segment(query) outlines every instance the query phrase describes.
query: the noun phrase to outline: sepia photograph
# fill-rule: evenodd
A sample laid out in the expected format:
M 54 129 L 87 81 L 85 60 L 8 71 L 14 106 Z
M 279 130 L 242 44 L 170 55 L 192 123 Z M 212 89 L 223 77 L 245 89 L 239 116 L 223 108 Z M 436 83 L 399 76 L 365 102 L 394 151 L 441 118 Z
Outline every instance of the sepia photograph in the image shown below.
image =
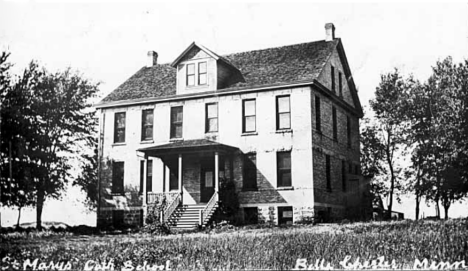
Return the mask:
M 28 1 L 0 0 L 0 270 L 367 270 L 468 270 L 468 2 L 414 2 L 222 1 L 66 1 L 46 0 Z

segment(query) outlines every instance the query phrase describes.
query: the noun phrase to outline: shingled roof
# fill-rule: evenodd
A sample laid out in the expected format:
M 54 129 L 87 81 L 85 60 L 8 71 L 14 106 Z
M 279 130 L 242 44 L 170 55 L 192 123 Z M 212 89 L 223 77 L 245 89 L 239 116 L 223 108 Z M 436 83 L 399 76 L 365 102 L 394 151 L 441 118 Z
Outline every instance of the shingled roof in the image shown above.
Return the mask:
M 287 84 L 297 82 L 312 80 L 317 78 L 333 50 L 340 41 L 336 39 L 332 41 L 319 41 L 266 49 L 238 53 L 222 56 L 241 72 L 244 82 L 226 86 L 216 92 L 228 91 L 238 89 L 247 89 L 257 87 Z M 100 104 L 104 104 L 112 102 L 150 98 L 163 98 L 175 96 L 176 92 L 176 69 L 169 64 L 159 64 L 152 67 L 143 67 L 135 74 L 102 100 Z

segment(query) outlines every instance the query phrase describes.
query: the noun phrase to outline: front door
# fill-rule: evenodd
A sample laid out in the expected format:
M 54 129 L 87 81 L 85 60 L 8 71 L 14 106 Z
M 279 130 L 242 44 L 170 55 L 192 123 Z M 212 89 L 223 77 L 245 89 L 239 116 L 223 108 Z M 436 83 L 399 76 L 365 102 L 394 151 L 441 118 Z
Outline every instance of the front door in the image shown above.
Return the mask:
M 200 191 L 200 202 L 203 203 L 207 203 L 211 198 L 214 193 L 215 180 L 214 167 L 214 157 L 210 157 L 202 159 L 201 164 L 201 168 Z

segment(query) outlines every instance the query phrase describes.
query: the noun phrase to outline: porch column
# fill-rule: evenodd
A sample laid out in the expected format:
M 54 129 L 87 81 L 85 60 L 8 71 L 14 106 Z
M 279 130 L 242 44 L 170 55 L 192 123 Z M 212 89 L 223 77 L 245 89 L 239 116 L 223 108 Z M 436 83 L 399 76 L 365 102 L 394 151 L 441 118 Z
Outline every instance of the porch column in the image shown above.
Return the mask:
M 219 156 L 218 152 L 215 152 L 215 183 L 215 193 L 217 193 L 219 189 Z
M 182 188 L 182 172 L 183 174 L 182 169 L 182 154 L 179 154 L 178 159 L 178 183 L 179 193 L 183 194 L 182 193 L 183 189 Z M 182 199 L 182 196 L 181 197 Z
M 166 164 L 164 164 L 164 176 L 165 188 L 166 188 L 165 192 L 170 192 L 170 170 Z
M 145 153 L 144 159 L 143 172 L 143 186 L 142 191 L 143 197 L 142 201 L 143 215 L 143 225 L 145 224 L 145 220 L 147 215 L 147 169 L 148 157 Z

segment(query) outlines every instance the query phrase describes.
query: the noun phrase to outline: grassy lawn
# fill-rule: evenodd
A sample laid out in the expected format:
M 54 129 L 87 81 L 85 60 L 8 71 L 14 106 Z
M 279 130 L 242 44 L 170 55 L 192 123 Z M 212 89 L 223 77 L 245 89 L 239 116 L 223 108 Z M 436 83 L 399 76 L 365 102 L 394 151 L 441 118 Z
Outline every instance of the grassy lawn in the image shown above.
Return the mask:
M 74 269 L 84 270 L 87 262 L 91 270 L 96 270 L 97 263 L 120 270 L 127 261 L 128 271 L 147 262 L 154 270 L 165 269 L 167 260 L 172 270 L 269 269 L 293 269 L 298 259 L 304 259 L 297 267 L 307 267 L 322 259 L 325 267 L 328 262 L 332 268 L 352 267 L 359 256 L 358 263 L 363 264 L 365 260 L 375 260 L 382 255 L 389 264 L 394 260 L 398 268 L 412 268 L 416 259 L 422 261 L 425 257 L 429 263 L 442 261 L 451 263 L 463 261 L 468 262 L 468 219 L 443 221 L 362 223 L 304 226 L 297 226 L 285 228 L 276 228 L 250 229 L 246 227 L 222 232 L 178 234 L 163 236 L 155 236 L 144 234 L 77 236 L 67 233 L 9 233 L 1 236 L 0 253 L 2 264 L 14 268 L 16 260 L 22 270 L 24 262 L 38 260 L 36 267 L 41 263 L 46 264 L 68 263 Z M 339 265 L 348 256 L 349 262 Z

